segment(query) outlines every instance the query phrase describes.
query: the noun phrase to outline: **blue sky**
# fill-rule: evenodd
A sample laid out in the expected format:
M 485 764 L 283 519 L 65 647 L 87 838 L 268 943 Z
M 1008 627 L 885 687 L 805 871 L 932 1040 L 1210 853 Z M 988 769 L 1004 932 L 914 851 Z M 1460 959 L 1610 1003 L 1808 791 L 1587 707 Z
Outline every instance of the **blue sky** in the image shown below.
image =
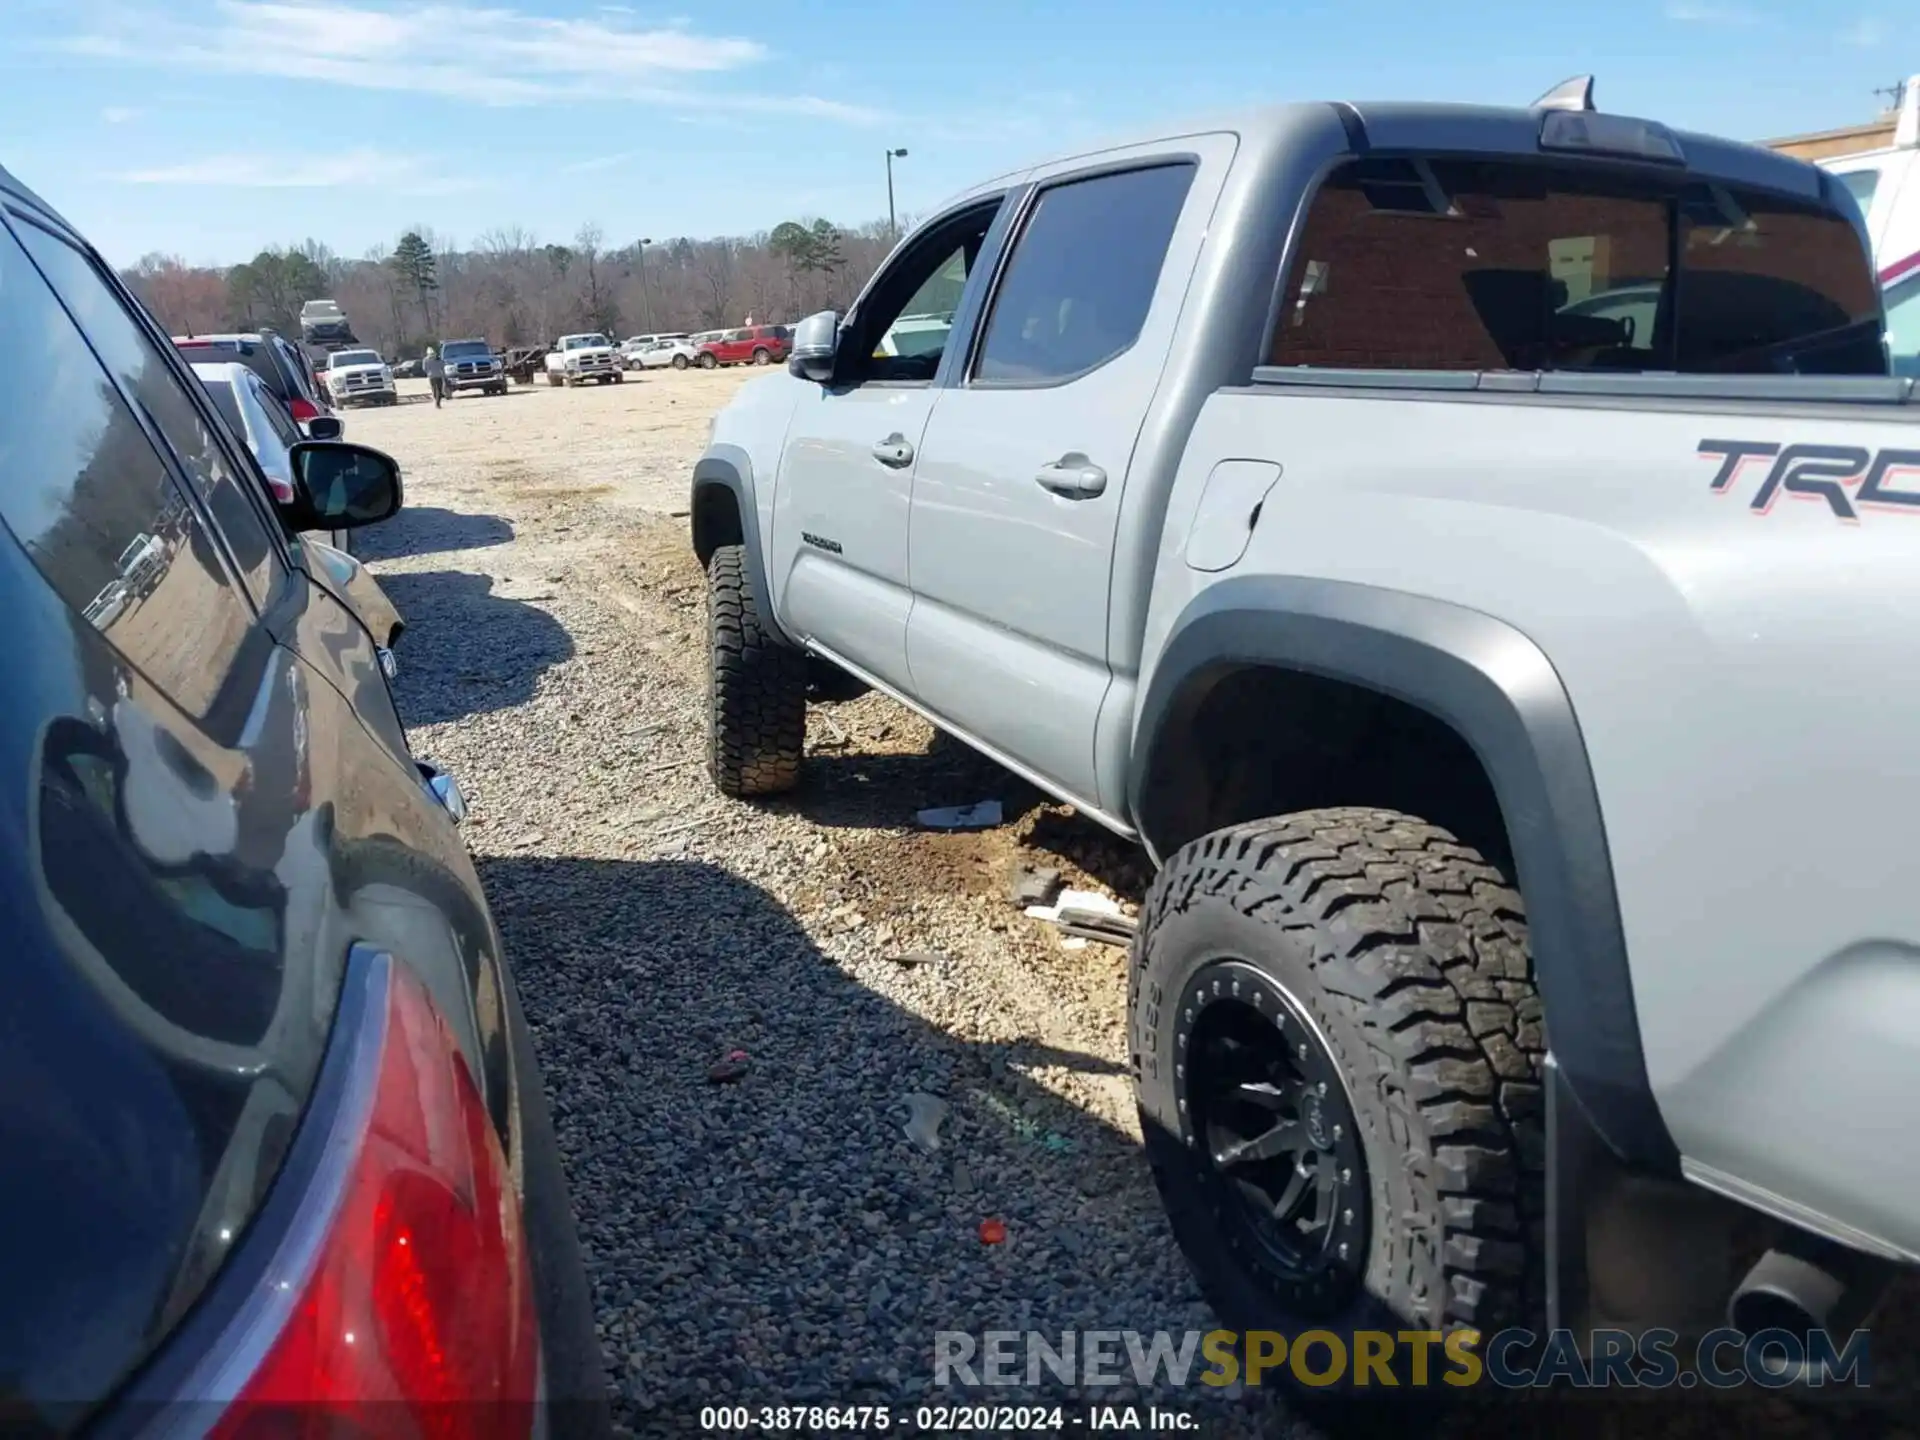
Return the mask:
M 121 264 L 154 250 L 221 264 L 310 236 L 357 256 L 416 223 L 463 242 L 493 227 L 517 226 L 554 241 L 596 222 L 609 243 L 757 230 L 800 215 L 853 223 L 885 216 L 885 149 L 907 147 L 895 170 L 900 210 L 919 211 L 980 177 L 1117 132 L 1270 99 L 1397 98 L 1525 103 L 1570 73 L 1595 72 L 1601 107 L 1751 139 L 1865 120 L 1880 103 L 1871 92 L 1920 69 L 1920 14 L 1892 0 L 1839 0 L 1824 6 L 1769 0 L 1607 0 L 1603 5 L 1416 0 L 941 0 L 626 0 L 0 0 L 9 37 L 0 54 L 0 158 Z

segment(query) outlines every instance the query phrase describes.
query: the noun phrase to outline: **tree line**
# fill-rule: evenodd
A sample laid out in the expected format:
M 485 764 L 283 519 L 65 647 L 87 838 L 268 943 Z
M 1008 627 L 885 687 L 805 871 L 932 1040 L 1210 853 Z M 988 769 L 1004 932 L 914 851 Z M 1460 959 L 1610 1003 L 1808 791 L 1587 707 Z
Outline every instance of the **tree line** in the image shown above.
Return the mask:
M 189 265 L 179 257 L 150 253 L 122 275 L 173 334 L 251 331 L 267 325 L 297 337 L 299 309 L 307 299 L 335 298 L 362 342 L 393 358 L 411 357 L 446 339 L 483 336 L 497 346 L 546 345 L 565 332 L 600 331 L 616 339 L 638 333 L 707 330 L 753 323 L 791 322 L 821 309 L 845 308 L 891 248 L 891 231 L 884 220 L 848 230 L 821 219 L 787 221 L 764 233 L 747 236 L 610 244 L 597 224 L 584 225 L 567 243 L 545 243 L 521 227 L 490 230 L 466 248 L 421 226 L 359 259 L 340 257 L 319 241 L 269 249 L 227 269 Z

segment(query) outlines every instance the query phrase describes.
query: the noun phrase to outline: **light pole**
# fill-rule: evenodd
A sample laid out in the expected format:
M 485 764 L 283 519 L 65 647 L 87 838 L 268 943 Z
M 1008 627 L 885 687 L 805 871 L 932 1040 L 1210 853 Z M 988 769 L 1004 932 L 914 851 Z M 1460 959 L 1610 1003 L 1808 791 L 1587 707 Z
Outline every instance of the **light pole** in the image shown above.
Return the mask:
M 889 237 L 897 240 L 897 225 L 895 211 L 893 176 L 893 161 L 897 158 L 905 158 L 909 152 L 904 148 L 890 148 L 885 151 L 889 210 Z
M 646 277 L 644 257 L 645 247 L 653 243 L 650 237 L 639 240 L 637 248 L 637 266 L 643 293 L 643 304 L 646 314 L 646 327 L 651 331 L 652 315 L 651 299 Z

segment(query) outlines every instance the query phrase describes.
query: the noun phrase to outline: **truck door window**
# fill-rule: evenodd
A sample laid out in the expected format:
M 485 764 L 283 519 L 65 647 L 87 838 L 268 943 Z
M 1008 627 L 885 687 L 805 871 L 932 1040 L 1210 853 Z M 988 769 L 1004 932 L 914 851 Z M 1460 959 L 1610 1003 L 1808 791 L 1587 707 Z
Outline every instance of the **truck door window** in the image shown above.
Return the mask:
M 1408 158 L 1351 161 L 1327 180 L 1312 201 L 1268 355 L 1268 364 L 1353 369 L 1882 373 L 1871 265 L 1848 219 L 1819 207 L 1688 180 L 1641 180 L 1532 162 L 1465 162 Z
M 959 302 L 979 251 L 1002 203 L 999 198 L 953 217 L 915 242 L 877 277 L 861 301 L 851 322 L 858 329 L 853 351 L 858 356 L 847 383 L 930 383 L 938 370 Z
M 0 335 L 0 383 L 9 402 L 0 408 L 0 517 L 56 592 L 137 668 L 198 719 L 211 709 L 253 624 L 253 613 L 228 576 L 215 547 L 112 379 L 4 224 L 0 224 Z
M 976 384 L 1059 384 L 1097 369 L 1132 347 L 1145 324 L 1171 239 L 1193 178 L 1194 165 L 1180 162 L 1057 184 L 1041 193 L 1006 264 L 972 375 Z

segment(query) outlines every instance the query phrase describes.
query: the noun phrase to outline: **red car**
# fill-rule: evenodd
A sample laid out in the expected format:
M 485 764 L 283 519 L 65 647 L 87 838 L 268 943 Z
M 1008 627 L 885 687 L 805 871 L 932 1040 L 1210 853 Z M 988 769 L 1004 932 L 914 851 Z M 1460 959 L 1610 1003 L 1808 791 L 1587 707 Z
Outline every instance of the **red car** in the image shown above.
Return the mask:
M 783 325 L 760 325 L 727 331 L 718 339 L 706 342 L 699 347 L 698 365 L 710 369 L 723 365 L 747 364 L 764 365 L 785 361 L 791 348 L 791 329 Z

